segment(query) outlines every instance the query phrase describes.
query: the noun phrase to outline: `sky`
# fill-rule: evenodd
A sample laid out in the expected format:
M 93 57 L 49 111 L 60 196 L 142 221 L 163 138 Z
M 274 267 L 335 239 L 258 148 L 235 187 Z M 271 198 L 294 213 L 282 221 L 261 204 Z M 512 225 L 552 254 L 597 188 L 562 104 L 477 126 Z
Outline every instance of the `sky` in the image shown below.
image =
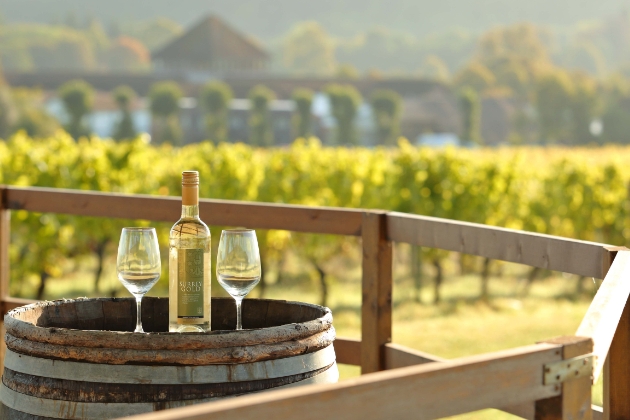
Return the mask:
M 55 20 L 63 20 L 71 11 L 79 18 L 96 17 L 103 21 L 130 21 L 147 19 L 159 16 L 166 16 L 187 26 L 209 13 L 215 13 L 226 19 L 238 28 L 262 39 L 269 39 L 283 35 L 297 22 L 308 20 L 318 20 L 332 34 L 340 36 L 350 36 L 376 26 L 382 26 L 396 31 L 420 36 L 456 28 L 479 32 L 495 25 L 526 21 L 557 27 L 573 25 L 580 21 L 597 20 L 630 9 L 630 0 L 439 0 L 236 0 L 98 0 L 0 0 L 0 12 L 8 22 L 23 21 L 51 22 Z

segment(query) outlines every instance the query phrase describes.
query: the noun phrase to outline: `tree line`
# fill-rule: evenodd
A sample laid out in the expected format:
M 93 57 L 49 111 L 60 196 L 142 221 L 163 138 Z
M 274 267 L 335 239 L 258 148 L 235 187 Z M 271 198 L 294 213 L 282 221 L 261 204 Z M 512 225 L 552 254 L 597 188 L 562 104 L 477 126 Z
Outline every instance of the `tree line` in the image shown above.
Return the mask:
M 184 95 L 182 88 L 174 80 L 154 83 L 148 94 L 148 108 L 153 118 L 153 142 L 160 143 L 182 144 L 183 136 L 179 116 L 181 109 L 179 104 Z M 358 109 L 364 100 L 359 91 L 351 85 L 331 84 L 325 88 L 337 126 L 330 145 L 359 145 L 359 140 L 355 122 Z M 229 134 L 229 112 L 233 93 L 229 85 L 220 81 L 210 81 L 202 88 L 198 100 L 205 113 L 207 139 L 217 143 L 230 141 Z M 69 118 L 63 128 L 75 139 L 91 135 L 87 118 L 94 109 L 95 90 L 84 80 L 74 80 L 66 83 L 59 88 L 57 93 Z M 11 92 L 6 88 L 0 88 L 0 111 L 0 134 L 1 139 L 22 129 L 30 136 L 50 135 L 55 130 L 50 128 L 51 122 L 40 106 L 37 113 L 18 109 L 11 100 Z M 265 85 L 257 85 L 251 89 L 248 96 L 250 107 L 248 123 L 249 129 L 248 143 L 255 146 L 266 147 L 275 145 L 270 107 L 271 102 L 276 99 L 276 94 Z M 369 99 L 372 107 L 377 134 L 378 144 L 394 146 L 400 134 L 400 123 L 402 108 L 402 98 L 394 91 L 381 89 L 373 92 Z M 131 107 L 138 95 L 128 86 L 119 86 L 112 93 L 120 114 L 112 135 L 118 140 L 135 138 L 138 134 L 133 122 Z M 291 96 L 295 106 L 293 117 L 293 132 L 295 138 L 307 138 L 313 136 L 313 123 L 312 106 L 314 91 L 304 88 L 297 88 Z

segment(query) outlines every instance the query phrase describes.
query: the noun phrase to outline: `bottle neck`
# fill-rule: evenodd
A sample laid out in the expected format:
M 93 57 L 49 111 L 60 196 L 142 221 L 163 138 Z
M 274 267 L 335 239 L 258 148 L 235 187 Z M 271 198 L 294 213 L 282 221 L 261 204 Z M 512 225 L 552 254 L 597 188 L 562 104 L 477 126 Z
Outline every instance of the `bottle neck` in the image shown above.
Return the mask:
M 187 185 L 182 185 L 182 218 L 199 218 L 199 208 L 198 204 L 199 200 L 198 195 L 198 185 L 191 186 Z
M 198 204 L 194 205 L 182 205 L 182 209 L 181 218 L 187 218 L 185 219 L 195 218 L 199 218 L 199 208 Z

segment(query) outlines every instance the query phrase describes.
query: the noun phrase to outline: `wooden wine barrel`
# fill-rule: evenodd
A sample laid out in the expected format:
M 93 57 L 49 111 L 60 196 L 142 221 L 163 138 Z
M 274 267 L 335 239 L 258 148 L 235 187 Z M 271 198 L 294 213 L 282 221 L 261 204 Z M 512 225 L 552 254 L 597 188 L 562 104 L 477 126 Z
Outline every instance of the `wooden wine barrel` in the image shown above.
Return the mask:
M 10 420 L 75 419 L 108 419 L 178 407 L 242 394 L 304 384 L 337 382 L 338 374 L 333 346 L 335 336 L 330 309 L 314 305 L 276 300 L 248 299 L 243 301 L 243 331 L 235 331 L 236 317 L 234 301 L 230 298 L 212 298 L 212 331 L 208 333 L 168 333 L 168 299 L 145 297 L 142 306 L 142 317 L 145 334 L 132 333 L 135 326 L 135 300 L 131 298 L 108 298 L 65 300 L 32 304 L 10 311 L 5 317 L 7 351 L 0 393 L 0 418 Z

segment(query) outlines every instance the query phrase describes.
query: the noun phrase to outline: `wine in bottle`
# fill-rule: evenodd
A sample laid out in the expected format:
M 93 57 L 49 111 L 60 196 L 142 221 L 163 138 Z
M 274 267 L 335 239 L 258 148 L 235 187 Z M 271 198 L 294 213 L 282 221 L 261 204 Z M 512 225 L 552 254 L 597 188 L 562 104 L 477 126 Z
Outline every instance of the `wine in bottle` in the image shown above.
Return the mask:
M 183 171 L 182 176 L 182 212 L 181 217 L 171 229 L 169 239 L 169 332 L 204 332 L 210 330 L 210 310 L 211 260 L 210 256 L 211 242 L 210 229 L 199 219 L 199 196 L 198 192 L 199 176 L 197 171 Z

